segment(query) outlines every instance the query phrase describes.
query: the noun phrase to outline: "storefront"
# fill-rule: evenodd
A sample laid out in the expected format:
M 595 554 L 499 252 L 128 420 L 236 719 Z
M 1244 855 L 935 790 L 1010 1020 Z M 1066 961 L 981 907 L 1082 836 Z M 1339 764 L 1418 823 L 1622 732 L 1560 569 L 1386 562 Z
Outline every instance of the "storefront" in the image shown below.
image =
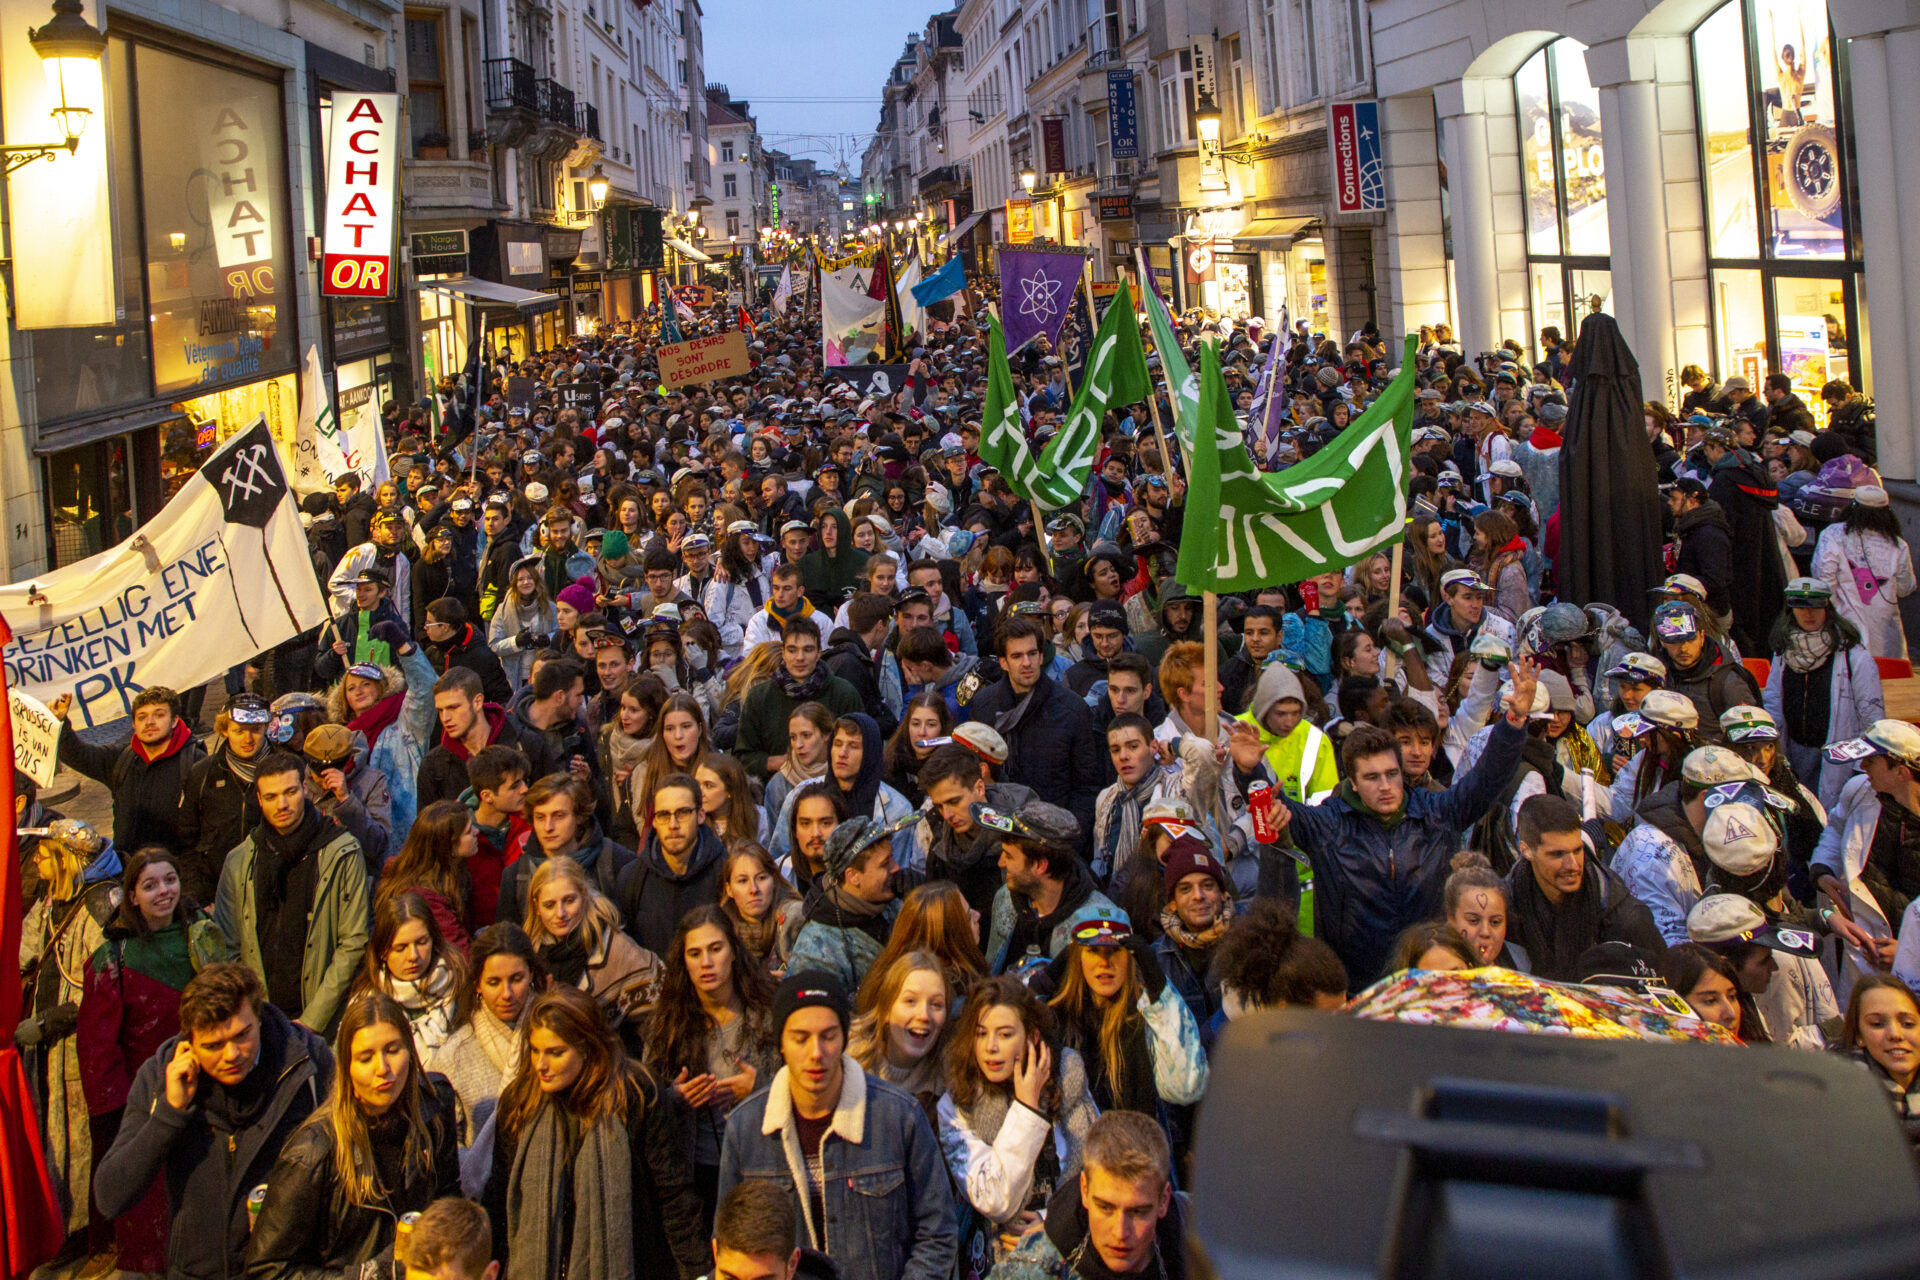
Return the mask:
M 1606 181 L 1598 94 L 1588 79 L 1585 45 L 1566 37 L 1542 48 L 1526 61 L 1514 78 L 1525 208 L 1530 324 L 1527 338 L 1534 360 L 1541 359 L 1540 332 L 1550 326 L 1570 342 L 1587 314 L 1613 311 Z
M 1827 425 L 1820 389 L 1831 378 L 1862 385 L 1858 336 L 1862 281 L 1845 93 L 1845 43 L 1833 38 L 1824 4 L 1814 0 L 1730 0 L 1695 28 L 1692 41 L 1704 184 L 1714 352 L 1720 377 L 1744 373 L 1757 389 L 1768 372 L 1785 371 L 1820 426 Z
M 111 33 L 104 70 L 108 107 L 103 128 L 110 158 L 113 268 L 122 321 L 114 326 L 39 330 L 25 336 L 25 366 L 33 370 L 51 564 L 56 568 L 103 549 L 152 517 L 219 442 L 263 413 L 290 440 L 296 408 L 293 372 L 298 364 L 283 75 L 226 52 L 216 60 L 115 32 Z

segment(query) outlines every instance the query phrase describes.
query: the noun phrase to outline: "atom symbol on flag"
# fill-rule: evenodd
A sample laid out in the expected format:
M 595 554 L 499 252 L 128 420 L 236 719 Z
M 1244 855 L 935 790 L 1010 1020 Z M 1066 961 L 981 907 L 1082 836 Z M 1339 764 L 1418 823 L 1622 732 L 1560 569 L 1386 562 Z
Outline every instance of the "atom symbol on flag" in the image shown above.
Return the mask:
M 1055 301 L 1062 285 L 1043 273 L 1021 279 L 1022 299 L 1018 309 L 1019 313 L 1042 323 L 1052 319 L 1059 312 Z

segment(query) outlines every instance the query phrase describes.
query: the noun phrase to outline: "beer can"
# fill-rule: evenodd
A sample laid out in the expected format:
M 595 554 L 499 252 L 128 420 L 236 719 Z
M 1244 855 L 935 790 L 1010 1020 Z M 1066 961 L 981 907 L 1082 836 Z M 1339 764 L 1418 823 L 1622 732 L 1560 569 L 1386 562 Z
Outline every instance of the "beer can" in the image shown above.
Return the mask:
M 252 1189 L 247 1196 L 246 1204 L 250 1233 L 255 1225 L 267 1194 L 267 1187 L 264 1183 Z
M 403 1276 L 407 1262 L 407 1250 L 411 1232 L 420 1215 L 418 1212 L 408 1212 L 399 1216 L 396 1226 L 393 1254 L 395 1276 Z
M 1279 839 L 1280 833 L 1275 814 L 1275 803 L 1271 785 L 1262 779 L 1251 783 L 1247 790 L 1247 800 L 1256 842 L 1270 845 Z

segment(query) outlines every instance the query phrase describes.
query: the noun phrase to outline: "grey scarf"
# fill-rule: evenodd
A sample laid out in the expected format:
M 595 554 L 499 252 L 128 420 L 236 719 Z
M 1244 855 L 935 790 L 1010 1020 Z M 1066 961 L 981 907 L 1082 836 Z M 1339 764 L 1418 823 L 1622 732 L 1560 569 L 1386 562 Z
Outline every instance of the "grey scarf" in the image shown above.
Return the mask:
M 560 1106 L 550 1101 L 541 1105 L 522 1134 L 513 1159 L 507 1200 L 508 1280 L 554 1280 L 563 1274 L 570 1280 L 627 1280 L 633 1273 L 633 1222 L 631 1152 L 622 1112 L 603 1117 L 585 1129 L 568 1169 L 567 1119 Z M 564 1261 L 556 1256 L 564 1224 L 555 1209 L 570 1202 L 573 1210 L 569 1255 Z
M 1110 820 L 1103 849 L 1097 850 L 1093 869 L 1097 876 L 1104 878 L 1133 861 L 1142 827 L 1146 800 L 1163 776 L 1164 766 L 1155 764 L 1139 783 L 1120 792 L 1116 811 Z

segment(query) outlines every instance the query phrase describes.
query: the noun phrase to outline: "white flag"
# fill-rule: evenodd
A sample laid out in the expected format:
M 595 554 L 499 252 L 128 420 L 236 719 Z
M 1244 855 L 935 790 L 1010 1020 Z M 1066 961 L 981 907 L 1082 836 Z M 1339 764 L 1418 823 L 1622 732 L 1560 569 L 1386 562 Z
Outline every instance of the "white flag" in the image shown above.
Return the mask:
M 793 285 L 791 265 L 783 269 L 776 291 L 772 298 L 772 305 L 776 313 L 784 316 L 793 291 Z
M 901 314 L 901 322 L 908 334 L 921 330 L 923 326 L 923 309 L 913 296 L 913 288 L 922 281 L 923 271 L 917 253 L 904 270 L 899 273 L 896 288 Z
M 301 378 L 299 406 L 294 439 L 289 451 L 291 459 L 289 482 L 295 493 L 302 496 L 315 492 L 331 492 L 333 479 L 347 469 L 336 442 L 337 428 L 333 409 L 326 396 L 325 383 L 317 347 L 309 345 Z M 337 467 L 327 465 L 337 458 Z M 326 449 L 331 446 L 331 460 Z

